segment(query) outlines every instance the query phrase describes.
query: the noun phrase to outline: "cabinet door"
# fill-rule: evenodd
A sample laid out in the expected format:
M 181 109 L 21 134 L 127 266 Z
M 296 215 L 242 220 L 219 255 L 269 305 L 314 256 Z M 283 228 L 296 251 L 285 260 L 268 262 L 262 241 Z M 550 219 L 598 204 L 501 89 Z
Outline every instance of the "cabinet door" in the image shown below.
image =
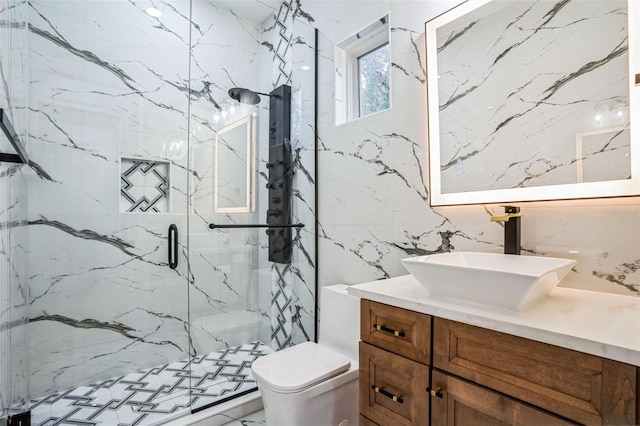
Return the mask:
M 361 299 L 361 339 L 366 342 L 378 347 L 385 349 L 424 364 L 430 364 L 431 332 L 431 324 L 432 318 L 428 315 L 423 314 L 363 299 Z
M 636 398 L 637 388 L 635 367 L 590 355 L 502 333 L 439 318 L 434 318 L 434 367 L 495 390 L 580 423 L 591 425 L 636 425 Z
M 378 348 L 360 341 L 359 355 L 360 413 L 378 424 L 387 426 L 398 425 L 414 426 L 428 425 L 429 414 L 428 409 L 428 395 L 426 391 L 429 377 L 429 367 L 390 352 Z
M 540 425 L 551 426 L 576 424 L 525 404 L 519 401 L 483 388 L 441 372 L 433 370 L 433 389 L 438 390 L 441 397 L 432 397 L 432 426 L 495 426 L 502 425 L 525 426 Z
M 359 426 L 378 426 L 378 425 L 365 417 L 361 415 L 359 417 Z

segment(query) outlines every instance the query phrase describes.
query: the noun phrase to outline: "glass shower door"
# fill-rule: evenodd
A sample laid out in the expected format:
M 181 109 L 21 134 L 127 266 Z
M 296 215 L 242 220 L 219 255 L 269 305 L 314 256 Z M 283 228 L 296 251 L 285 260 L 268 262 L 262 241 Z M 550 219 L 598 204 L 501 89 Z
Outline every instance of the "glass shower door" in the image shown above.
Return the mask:
M 29 154 L 38 167 L 28 170 L 28 220 L 25 228 L 28 238 L 28 292 L 30 377 L 29 384 L 33 423 L 56 422 L 98 422 L 104 424 L 156 423 L 189 411 L 189 356 L 194 353 L 189 336 L 188 293 L 188 145 L 190 1 L 175 1 L 155 15 L 148 1 L 28 1 L 29 35 Z
M 23 410 L 27 402 L 28 394 L 27 319 L 26 256 L 27 244 L 24 226 L 27 212 L 25 172 L 20 165 L 6 161 L 4 155 L 0 164 L 0 424 L 10 415 Z M 0 0 L 0 107 L 2 111 L 3 131 L 9 125 L 17 136 L 15 140 L 22 144 L 26 139 L 26 95 L 27 79 L 25 73 L 27 54 L 27 31 L 23 24 L 26 18 L 27 6 L 18 0 Z M 18 153 L 4 132 L 0 130 L 0 152 L 15 157 Z
M 251 363 L 259 357 L 294 344 L 315 339 L 315 230 L 314 181 L 315 141 L 314 125 L 315 109 L 315 33 L 312 27 L 294 24 L 296 2 L 276 4 L 257 1 L 235 2 L 197 2 L 193 3 L 191 103 L 189 246 L 191 275 L 190 296 L 191 338 L 196 355 L 192 359 L 192 409 L 196 411 L 254 391 L 258 388 L 251 372 Z M 248 92 L 235 87 L 262 93 L 251 104 L 237 102 L 232 94 Z M 291 91 L 290 113 L 275 114 L 274 104 L 288 98 Z M 279 124 L 290 123 L 290 133 L 275 132 L 271 122 L 277 115 Z M 282 226 L 303 222 L 304 228 L 257 227 L 269 223 L 274 224 L 277 218 Z M 291 244 L 273 243 L 281 230 L 285 236 L 291 230 Z M 274 144 L 279 152 L 290 152 L 288 159 L 269 157 Z M 291 189 L 285 196 L 277 191 L 286 187 L 285 178 L 291 181 Z M 274 256 L 274 251 L 284 253 L 283 246 L 291 248 L 291 256 Z M 280 90 L 277 95 L 269 96 L 273 89 Z
M 230 2 L 223 4 L 195 1 L 193 5 L 191 96 L 190 192 L 191 200 L 189 214 L 190 227 L 189 246 L 192 284 L 190 288 L 191 337 L 195 352 L 192 362 L 192 409 L 196 411 L 255 390 L 257 385 L 250 378 L 250 366 L 257 353 L 271 349 L 259 343 L 259 328 L 268 329 L 268 319 L 259 308 L 258 261 L 258 231 L 238 229 L 231 232 L 219 232 L 208 229 L 211 223 L 256 223 L 263 219 L 257 208 L 257 128 L 260 118 L 260 106 L 242 105 L 231 101 L 227 93 L 233 82 L 256 88 L 260 67 L 258 55 L 263 47 L 256 41 L 260 39 L 260 22 L 247 18 L 241 11 L 229 9 Z M 258 2 L 237 2 L 246 9 L 266 7 Z M 208 31 L 197 32 L 196 27 Z

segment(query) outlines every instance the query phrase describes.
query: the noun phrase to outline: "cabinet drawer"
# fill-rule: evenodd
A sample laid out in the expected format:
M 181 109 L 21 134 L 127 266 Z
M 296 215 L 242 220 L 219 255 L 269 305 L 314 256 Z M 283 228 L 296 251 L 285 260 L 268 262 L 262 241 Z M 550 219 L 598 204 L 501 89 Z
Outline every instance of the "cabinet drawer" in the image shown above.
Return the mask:
M 430 364 L 431 330 L 431 316 L 362 299 L 361 304 L 361 340 L 388 350 L 424 364 Z
M 512 425 L 525 426 L 536 425 L 555 426 L 576 424 L 503 395 L 480 387 L 435 370 L 433 370 L 433 390 L 438 389 L 440 396 L 432 398 L 432 426 L 466 426 L 470 425 L 479 426 Z
M 375 347 L 360 341 L 359 352 L 359 390 L 360 398 L 359 403 L 360 413 L 378 424 L 387 426 L 396 425 L 427 425 L 429 417 L 428 408 L 428 395 L 426 391 L 429 375 L 429 370 L 427 366 Z
M 635 367 L 617 362 L 535 341 L 439 318 L 434 318 L 434 367 L 467 379 L 580 423 L 591 425 L 636 425 L 636 404 L 637 380 Z

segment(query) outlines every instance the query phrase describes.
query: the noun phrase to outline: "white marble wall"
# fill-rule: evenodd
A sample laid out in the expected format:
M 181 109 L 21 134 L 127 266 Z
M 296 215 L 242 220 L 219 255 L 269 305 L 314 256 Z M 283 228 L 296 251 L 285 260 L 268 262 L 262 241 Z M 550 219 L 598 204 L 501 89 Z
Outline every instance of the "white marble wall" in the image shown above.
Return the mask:
M 26 278 L 26 234 L 23 226 L 27 214 L 26 179 L 30 172 L 27 166 L 5 163 L 0 165 L 0 424 L 12 408 L 18 407 L 28 399 L 27 388 L 28 379 L 27 374 L 28 363 L 26 355 L 26 299 L 27 295 Z M 26 61 L 26 2 L 18 0 L 2 0 L 0 4 L 0 108 L 6 111 L 21 141 L 26 143 L 27 138 L 26 125 L 26 88 L 27 84 Z M 15 153 L 5 136 L 0 133 L 0 153 Z
M 489 216 L 502 210 L 498 205 L 431 208 L 429 204 L 427 182 L 428 173 L 424 38 L 424 23 L 460 2 L 452 1 L 329 1 L 304 3 L 303 7 L 319 30 L 319 163 L 318 178 L 320 183 L 319 216 L 320 253 L 319 278 L 321 286 L 339 283 L 351 284 L 406 274 L 400 262 L 403 257 L 453 250 L 502 252 L 503 226 L 489 221 Z M 575 258 L 579 263 L 561 285 L 572 287 L 637 296 L 640 292 L 640 200 L 622 199 L 522 203 L 522 240 L 524 253 Z M 390 11 L 392 77 L 392 109 L 335 127 L 333 104 L 334 44 Z

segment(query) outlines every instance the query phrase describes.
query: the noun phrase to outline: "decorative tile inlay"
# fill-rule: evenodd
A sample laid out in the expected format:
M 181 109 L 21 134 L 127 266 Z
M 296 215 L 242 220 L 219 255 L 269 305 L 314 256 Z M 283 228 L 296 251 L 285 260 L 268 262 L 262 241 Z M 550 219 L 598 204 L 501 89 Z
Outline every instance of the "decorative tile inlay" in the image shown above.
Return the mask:
M 291 346 L 292 342 L 293 314 L 292 316 L 292 298 L 293 296 L 292 285 L 288 283 L 286 277 L 291 267 L 290 263 L 285 265 L 274 263 L 272 271 L 271 318 L 271 345 L 279 350 Z
M 293 307 L 292 303 L 293 297 L 292 278 L 290 272 L 291 265 L 284 265 L 272 264 L 271 313 L 271 343 L 274 348 L 281 349 L 291 346 L 292 342 L 293 318 Z M 295 8 L 298 4 L 298 0 L 282 1 L 277 17 L 276 30 L 274 45 L 276 46 L 273 59 L 273 70 L 272 81 L 274 89 L 284 84 L 290 84 L 292 73 L 293 58 L 291 45 L 293 33 Z
M 283 1 L 279 10 L 276 24 L 279 30 L 275 42 L 276 47 L 273 60 L 274 73 L 273 88 L 278 87 L 283 84 L 289 84 L 291 78 L 292 70 L 291 45 L 293 33 L 294 6 L 295 0 L 289 2 Z
M 32 423 L 38 425 L 74 424 L 79 425 L 148 425 L 160 423 L 189 413 L 191 408 L 212 405 L 235 395 L 258 389 L 251 372 L 251 365 L 258 358 L 273 352 L 271 348 L 258 341 L 216 352 L 159 366 L 83 386 L 64 392 L 32 400 L 29 407 L 32 414 Z M 188 394 L 191 386 L 191 398 Z
M 120 212 L 169 213 L 169 171 L 170 163 L 150 160 L 123 158 L 121 160 L 121 167 Z

